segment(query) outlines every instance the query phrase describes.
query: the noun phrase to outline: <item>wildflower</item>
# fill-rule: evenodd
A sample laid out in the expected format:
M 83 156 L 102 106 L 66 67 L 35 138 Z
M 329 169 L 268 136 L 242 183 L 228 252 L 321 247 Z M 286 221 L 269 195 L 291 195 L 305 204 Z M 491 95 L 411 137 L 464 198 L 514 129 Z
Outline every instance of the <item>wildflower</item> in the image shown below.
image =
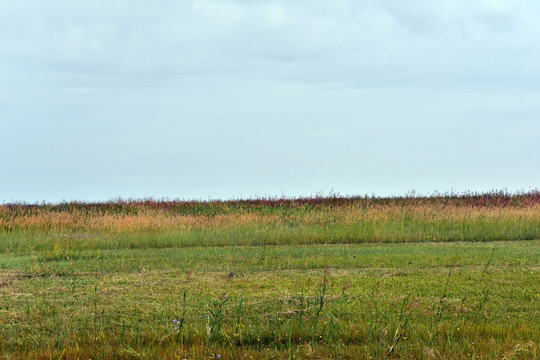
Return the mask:
M 175 320 L 174 318 L 173 323 L 176 324 L 180 323 L 180 321 L 176 319 Z

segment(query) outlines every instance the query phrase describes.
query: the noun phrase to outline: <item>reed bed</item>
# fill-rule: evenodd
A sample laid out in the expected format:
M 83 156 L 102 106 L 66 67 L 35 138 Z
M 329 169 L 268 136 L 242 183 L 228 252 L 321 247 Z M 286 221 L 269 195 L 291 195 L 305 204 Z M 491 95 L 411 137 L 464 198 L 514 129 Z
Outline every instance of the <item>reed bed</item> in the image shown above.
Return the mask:
M 154 246 L 158 247 L 293 244 L 453 241 L 527 240 L 540 238 L 540 196 L 538 192 L 510 195 L 502 193 L 460 196 L 444 196 L 424 198 L 340 198 L 259 200 L 220 202 L 140 201 L 122 201 L 92 204 L 74 203 L 47 205 L 3 204 L 0 208 L 0 249 L 7 251 L 25 251 L 23 242 L 17 248 L 7 244 L 2 234 L 17 234 L 21 237 L 33 238 L 32 244 L 26 244 L 30 250 L 33 244 L 39 244 L 45 237 L 54 242 L 64 242 L 68 248 L 82 244 L 86 247 L 105 248 Z M 105 245 L 87 235 L 103 237 L 114 236 L 116 240 Z

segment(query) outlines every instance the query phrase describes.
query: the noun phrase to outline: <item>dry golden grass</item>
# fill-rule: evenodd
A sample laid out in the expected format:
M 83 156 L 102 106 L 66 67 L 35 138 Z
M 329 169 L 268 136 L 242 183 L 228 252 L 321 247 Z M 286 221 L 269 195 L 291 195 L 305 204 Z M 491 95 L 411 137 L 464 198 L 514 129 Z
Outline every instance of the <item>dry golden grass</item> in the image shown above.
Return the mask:
M 294 226 L 334 225 L 353 226 L 360 224 L 379 224 L 404 221 L 420 223 L 454 222 L 461 223 L 468 222 L 511 221 L 540 227 L 540 203 L 522 207 L 488 207 L 423 204 L 410 206 L 384 205 L 374 204 L 369 206 L 337 206 L 339 207 L 295 210 L 285 213 L 267 213 L 260 211 L 244 210 L 227 214 L 207 215 L 187 215 L 161 210 L 144 209 L 135 214 L 105 214 L 75 210 L 60 212 L 52 212 L 46 208 L 35 209 L 30 213 L 13 214 L 5 205 L 0 207 L 0 229 L 7 231 L 29 231 L 68 232 L 79 231 L 117 233 L 144 231 L 163 231 L 214 228 L 254 227 L 262 225 L 273 226 L 289 225 Z

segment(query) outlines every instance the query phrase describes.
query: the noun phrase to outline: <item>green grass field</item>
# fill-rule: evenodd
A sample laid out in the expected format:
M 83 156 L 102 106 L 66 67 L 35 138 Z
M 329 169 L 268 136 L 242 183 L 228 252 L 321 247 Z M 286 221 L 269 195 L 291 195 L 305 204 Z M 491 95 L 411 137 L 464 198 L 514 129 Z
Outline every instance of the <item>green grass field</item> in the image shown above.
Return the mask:
M 538 359 L 540 339 L 540 196 L 535 192 L 521 197 L 498 195 L 486 203 L 486 196 L 431 199 L 371 200 L 328 199 L 319 203 L 263 203 L 253 207 L 242 203 L 180 203 L 167 209 L 149 204 L 99 205 L 65 204 L 64 208 L 0 205 L 0 358 L 4 359 L 329 359 Z

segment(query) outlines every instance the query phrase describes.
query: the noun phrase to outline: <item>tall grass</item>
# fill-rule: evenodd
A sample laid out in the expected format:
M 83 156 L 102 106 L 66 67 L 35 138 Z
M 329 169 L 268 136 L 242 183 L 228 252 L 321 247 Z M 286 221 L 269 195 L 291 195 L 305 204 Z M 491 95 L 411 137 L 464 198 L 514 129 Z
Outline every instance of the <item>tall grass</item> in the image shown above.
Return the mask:
M 531 193 L 512 195 L 501 193 L 475 195 L 396 198 L 341 198 L 293 199 L 197 202 L 163 201 L 122 201 L 88 204 L 74 202 L 54 205 L 7 204 L 0 206 L 0 252 L 25 252 L 43 249 L 100 249 L 125 248 L 249 245 L 385 242 L 464 241 L 525 240 L 540 238 L 540 192 Z

